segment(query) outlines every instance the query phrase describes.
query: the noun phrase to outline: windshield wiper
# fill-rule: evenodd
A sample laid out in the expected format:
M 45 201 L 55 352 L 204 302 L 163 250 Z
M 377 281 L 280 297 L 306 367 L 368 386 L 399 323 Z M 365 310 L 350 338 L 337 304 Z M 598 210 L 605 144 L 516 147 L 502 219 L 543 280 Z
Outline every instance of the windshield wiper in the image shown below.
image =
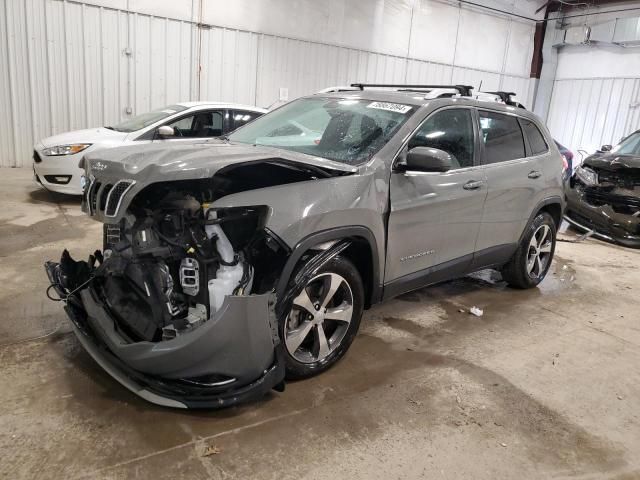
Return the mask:
M 112 126 L 105 126 L 104 128 L 111 130 L 118 131 Z

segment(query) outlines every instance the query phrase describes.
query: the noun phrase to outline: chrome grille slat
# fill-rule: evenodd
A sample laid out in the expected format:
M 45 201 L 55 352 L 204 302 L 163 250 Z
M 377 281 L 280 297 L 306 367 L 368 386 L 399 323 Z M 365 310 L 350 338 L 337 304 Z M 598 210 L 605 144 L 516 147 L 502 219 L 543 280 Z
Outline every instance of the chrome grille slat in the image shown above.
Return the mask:
M 90 192 L 89 206 L 94 215 L 97 213 L 97 199 L 101 186 L 101 182 L 97 181 L 95 181 L 92 188 Z
M 95 182 L 95 177 L 91 176 L 89 178 L 89 183 L 84 193 L 85 197 L 85 200 L 88 211 L 91 216 L 95 213 L 92 206 L 91 201 L 91 193 L 93 189 Z
M 113 187 L 113 184 L 106 184 L 102 188 L 98 198 L 99 205 L 98 208 L 99 211 L 104 211 L 107 205 L 109 195 Z

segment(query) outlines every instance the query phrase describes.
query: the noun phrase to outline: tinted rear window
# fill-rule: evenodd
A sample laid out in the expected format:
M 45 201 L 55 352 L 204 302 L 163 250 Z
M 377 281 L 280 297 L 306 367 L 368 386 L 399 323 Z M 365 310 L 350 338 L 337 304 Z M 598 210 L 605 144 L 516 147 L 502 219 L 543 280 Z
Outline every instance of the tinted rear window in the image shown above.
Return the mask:
M 520 119 L 521 124 L 524 132 L 528 139 L 529 144 L 531 151 L 531 155 L 536 155 L 544 153 L 548 151 L 548 146 L 542 134 L 536 125 L 532 122 L 524 119 Z
M 525 151 L 523 135 L 520 126 L 516 117 L 493 112 L 483 111 L 479 111 L 482 136 L 484 144 L 484 158 L 486 164 L 501 162 L 525 157 Z

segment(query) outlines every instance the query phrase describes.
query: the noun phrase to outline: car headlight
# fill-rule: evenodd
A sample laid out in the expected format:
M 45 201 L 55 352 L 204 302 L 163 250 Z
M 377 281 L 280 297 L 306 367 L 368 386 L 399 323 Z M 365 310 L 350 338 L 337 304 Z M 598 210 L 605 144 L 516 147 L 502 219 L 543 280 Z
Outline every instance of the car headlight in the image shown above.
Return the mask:
M 46 148 L 42 151 L 43 155 L 48 156 L 57 156 L 70 155 L 78 153 L 88 148 L 91 144 L 80 143 L 82 144 L 76 144 L 62 145 Z
M 590 168 L 580 166 L 575 170 L 575 175 L 586 185 L 594 185 L 598 184 L 598 174 Z

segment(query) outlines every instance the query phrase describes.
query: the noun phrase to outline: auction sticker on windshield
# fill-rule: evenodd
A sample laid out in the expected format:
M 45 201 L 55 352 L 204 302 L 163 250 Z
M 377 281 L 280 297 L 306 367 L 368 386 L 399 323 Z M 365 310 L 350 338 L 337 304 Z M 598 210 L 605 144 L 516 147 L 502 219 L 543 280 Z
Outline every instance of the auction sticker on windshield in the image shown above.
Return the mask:
M 366 106 L 367 108 L 371 108 L 385 110 L 405 114 L 413 107 L 405 105 L 400 104 L 385 102 L 373 102 Z

